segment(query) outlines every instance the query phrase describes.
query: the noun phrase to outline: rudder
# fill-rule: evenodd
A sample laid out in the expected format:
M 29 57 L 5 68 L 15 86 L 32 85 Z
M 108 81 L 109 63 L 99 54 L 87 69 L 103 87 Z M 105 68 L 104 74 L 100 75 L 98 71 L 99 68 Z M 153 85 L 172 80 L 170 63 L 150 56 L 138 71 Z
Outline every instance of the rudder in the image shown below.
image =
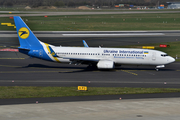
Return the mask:
M 22 17 L 17 16 L 14 16 L 14 20 L 16 27 L 16 29 L 18 37 L 20 43 L 20 47 L 18 48 L 23 49 L 29 49 L 39 47 L 41 46 L 40 42 L 30 29 L 26 24 L 21 18 Z

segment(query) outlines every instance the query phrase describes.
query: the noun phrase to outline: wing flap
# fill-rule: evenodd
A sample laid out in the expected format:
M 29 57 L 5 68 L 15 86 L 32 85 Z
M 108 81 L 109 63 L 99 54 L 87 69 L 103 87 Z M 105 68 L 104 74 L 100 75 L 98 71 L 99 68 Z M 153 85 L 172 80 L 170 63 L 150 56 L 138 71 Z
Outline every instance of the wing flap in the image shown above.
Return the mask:
M 97 62 L 101 59 L 95 59 L 91 58 L 93 59 L 89 58 L 77 58 L 65 57 L 61 57 L 64 59 L 76 60 L 87 61 L 92 61 Z

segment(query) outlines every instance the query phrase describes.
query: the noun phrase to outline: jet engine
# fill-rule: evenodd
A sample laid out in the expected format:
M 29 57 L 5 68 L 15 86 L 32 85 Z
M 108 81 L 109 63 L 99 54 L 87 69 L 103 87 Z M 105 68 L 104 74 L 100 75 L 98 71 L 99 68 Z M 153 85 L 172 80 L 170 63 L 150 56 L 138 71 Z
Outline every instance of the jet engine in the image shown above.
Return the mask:
M 114 67 L 114 62 L 110 60 L 100 60 L 97 64 L 98 69 L 113 69 Z

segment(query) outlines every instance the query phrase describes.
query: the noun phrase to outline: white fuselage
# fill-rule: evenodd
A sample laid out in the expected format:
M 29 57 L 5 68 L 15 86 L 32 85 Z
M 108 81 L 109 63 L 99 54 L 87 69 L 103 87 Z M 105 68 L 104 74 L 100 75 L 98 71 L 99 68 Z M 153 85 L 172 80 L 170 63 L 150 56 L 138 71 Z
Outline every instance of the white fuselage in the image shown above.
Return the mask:
M 97 48 L 89 47 L 91 48 L 79 47 L 52 47 L 54 51 L 58 57 L 56 58 L 61 62 L 68 62 L 72 59 L 92 61 L 97 61 L 102 60 L 113 61 L 115 65 L 116 64 L 124 64 L 143 65 L 155 65 L 155 66 L 159 65 L 163 65 L 171 63 L 175 61 L 175 59 L 169 56 L 165 53 L 160 51 L 155 50 L 143 49 L 125 48 Z M 56 61 L 58 60 L 53 60 Z

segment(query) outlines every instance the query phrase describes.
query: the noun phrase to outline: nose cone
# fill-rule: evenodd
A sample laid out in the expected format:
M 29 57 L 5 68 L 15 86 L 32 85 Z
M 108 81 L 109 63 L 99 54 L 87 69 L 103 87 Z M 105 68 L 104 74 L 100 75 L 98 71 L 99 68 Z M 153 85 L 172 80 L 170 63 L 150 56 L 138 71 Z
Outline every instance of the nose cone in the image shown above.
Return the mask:
M 169 63 L 175 62 L 174 61 L 176 60 L 172 57 L 169 57 L 169 61 L 168 59 Z

